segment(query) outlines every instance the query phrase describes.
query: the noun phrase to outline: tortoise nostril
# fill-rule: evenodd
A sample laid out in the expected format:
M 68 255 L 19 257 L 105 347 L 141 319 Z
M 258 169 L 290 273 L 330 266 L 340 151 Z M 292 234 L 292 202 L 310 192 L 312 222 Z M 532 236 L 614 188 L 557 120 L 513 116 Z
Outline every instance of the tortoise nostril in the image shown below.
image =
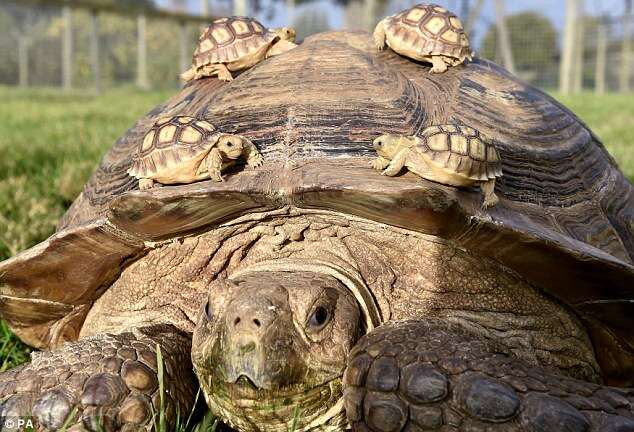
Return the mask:
M 257 319 L 253 319 L 254 324 L 258 327 L 262 326 L 261 325 L 260 321 Z
M 240 317 L 237 317 L 234 321 L 234 326 L 237 326 L 240 322 L 241 321 Z

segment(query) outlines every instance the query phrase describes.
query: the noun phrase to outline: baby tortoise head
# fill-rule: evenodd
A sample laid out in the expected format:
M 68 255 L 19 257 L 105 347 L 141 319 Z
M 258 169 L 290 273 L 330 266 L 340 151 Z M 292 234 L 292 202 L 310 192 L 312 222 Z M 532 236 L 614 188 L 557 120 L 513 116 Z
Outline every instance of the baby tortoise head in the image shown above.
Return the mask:
M 376 138 L 373 142 L 373 147 L 378 155 L 386 159 L 391 160 L 400 150 L 414 146 L 416 142 L 415 137 L 400 135 L 386 134 Z
M 244 151 L 246 138 L 239 136 L 241 135 L 227 134 L 223 134 L 218 140 L 217 147 L 223 157 L 224 158 L 234 160 L 240 158 Z
M 360 308 L 353 294 L 338 280 L 328 275 L 305 272 L 255 272 L 231 281 L 216 281 L 210 290 L 208 301 L 193 336 L 192 356 L 194 367 L 209 407 L 227 423 L 240 430 L 259 430 L 253 425 L 267 425 L 267 430 L 287 431 L 293 421 L 298 421 L 297 429 L 315 422 L 323 424 L 339 420 L 333 416 L 341 414 L 342 377 L 350 351 L 361 335 L 362 326 Z
M 280 39 L 280 40 L 284 40 L 295 43 L 296 39 L 296 31 L 294 28 L 288 27 L 281 27 L 279 28 L 275 28 L 270 30 L 277 35 Z

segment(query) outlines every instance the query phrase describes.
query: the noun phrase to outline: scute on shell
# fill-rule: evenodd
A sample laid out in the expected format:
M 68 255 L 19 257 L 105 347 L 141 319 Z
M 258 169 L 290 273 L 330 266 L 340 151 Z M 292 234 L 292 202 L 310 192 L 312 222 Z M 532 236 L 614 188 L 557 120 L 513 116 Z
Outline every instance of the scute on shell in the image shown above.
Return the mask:
M 471 179 L 484 181 L 502 176 L 500 159 L 497 151 L 491 140 L 469 126 L 443 125 L 428 127 L 420 135 L 421 140 L 420 147 L 424 152 L 429 153 L 429 157 L 440 167 L 465 176 Z
M 263 25 L 253 18 L 237 17 L 222 18 L 215 21 L 204 30 L 201 35 L 193 57 L 193 67 L 198 68 L 210 64 L 229 63 L 246 57 L 278 39 L 276 34 L 266 29 Z
M 217 130 L 211 123 L 188 116 L 176 116 L 159 119 L 146 134 L 142 142 L 134 156 L 132 166 L 128 171 L 129 175 L 139 178 L 147 178 L 155 174 L 162 168 L 170 167 L 192 158 L 214 145 L 217 140 Z
M 432 4 L 419 4 L 389 18 L 386 27 L 386 33 L 390 34 L 404 46 L 418 51 L 426 55 L 442 55 L 453 58 L 461 62 L 465 59 L 471 59 L 472 53 L 468 37 L 460 20 L 455 14 L 440 6 Z

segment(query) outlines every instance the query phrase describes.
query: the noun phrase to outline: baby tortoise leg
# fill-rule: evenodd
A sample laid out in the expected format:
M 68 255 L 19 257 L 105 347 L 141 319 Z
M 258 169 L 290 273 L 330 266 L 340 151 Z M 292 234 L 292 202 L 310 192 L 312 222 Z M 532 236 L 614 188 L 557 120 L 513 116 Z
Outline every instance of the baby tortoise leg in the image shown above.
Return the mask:
M 263 158 L 257 148 L 249 139 L 243 138 L 243 148 L 244 148 L 243 152 L 246 159 L 248 165 L 253 168 L 260 167 L 263 163 Z
M 191 341 L 189 336 L 181 333 L 171 326 L 155 326 L 115 335 L 105 334 L 87 338 L 68 344 L 57 350 L 33 354 L 32 362 L 0 375 L 0 417 L 31 417 L 40 426 L 34 430 L 59 430 L 65 423 L 68 430 L 109 431 L 150 431 L 153 425 L 152 413 L 159 413 L 161 403 L 156 346 L 160 346 L 164 368 L 163 381 L 165 388 L 163 400 L 168 424 L 174 425 L 178 411 L 182 419 L 187 416 L 193 407 L 198 385 L 195 379 L 190 358 Z
M 139 179 L 139 189 L 141 190 L 145 190 L 153 188 L 155 185 L 155 183 L 152 179 L 146 178 L 141 178 L 143 179 Z M 157 187 L 159 185 L 157 184 L 156 184 Z
M 198 75 L 195 69 L 195 68 L 192 67 L 180 75 L 181 80 L 185 81 L 186 82 L 191 81 L 198 78 Z
M 223 182 L 224 180 L 221 173 L 223 166 L 223 158 L 219 150 L 213 147 L 210 152 L 203 163 L 204 163 L 206 167 L 209 174 L 210 179 L 217 182 Z
M 382 432 L 434 430 L 460 432 L 486 431 L 491 432 L 613 432 L 634 430 L 634 389 L 618 389 L 572 379 L 529 364 L 505 352 L 493 342 L 472 334 L 458 324 L 436 319 L 391 323 L 377 328 L 362 338 L 351 352 L 344 378 L 344 398 L 346 413 L 353 430 Z
M 374 44 L 379 51 L 383 50 L 385 48 L 386 42 L 385 26 L 387 22 L 387 19 L 383 19 L 383 20 L 379 22 L 375 28 L 373 35 Z
M 382 175 L 393 176 L 397 175 L 403 168 L 406 163 L 410 153 L 410 149 L 403 149 L 396 154 L 389 164 L 389 166 L 383 171 Z
M 447 63 L 444 60 L 442 56 L 431 56 L 430 62 L 431 61 L 433 66 L 431 70 L 430 69 L 430 73 L 442 73 L 446 71 L 447 71 L 448 67 Z
M 383 170 L 388 167 L 389 163 L 391 162 L 387 159 L 380 156 L 369 162 L 373 169 L 379 170 Z
M 291 50 L 297 47 L 298 45 L 292 42 L 285 40 L 279 40 L 268 50 L 266 54 L 266 58 L 268 58 L 282 54 Z
M 198 73 L 201 76 L 197 76 L 197 78 L 209 76 L 209 77 L 217 75 L 220 80 L 225 81 L 232 81 L 233 77 L 231 73 L 228 69 L 225 64 L 212 64 L 208 65 L 204 65 Z
M 484 200 L 482 206 L 484 209 L 495 206 L 499 201 L 497 196 L 494 191 L 495 187 L 495 179 L 491 179 L 491 180 L 481 183 L 481 189 L 484 195 Z

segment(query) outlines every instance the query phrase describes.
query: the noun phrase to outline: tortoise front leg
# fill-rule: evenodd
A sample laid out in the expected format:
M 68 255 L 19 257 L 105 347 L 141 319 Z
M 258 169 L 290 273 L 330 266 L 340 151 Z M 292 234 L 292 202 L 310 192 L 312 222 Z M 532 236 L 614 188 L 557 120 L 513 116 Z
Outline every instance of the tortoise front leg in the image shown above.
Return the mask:
M 154 419 L 152 414 L 160 412 L 162 396 L 167 423 L 174 426 L 177 411 L 185 419 L 193 407 L 198 386 L 194 376 L 190 356 L 191 338 L 170 326 L 154 326 L 116 335 L 105 334 L 86 338 L 53 351 L 33 354 L 31 363 L 0 374 L 0 418 L 32 417 L 42 430 L 59 430 L 65 424 L 68 430 L 139 431 L 150 431 L 158 421 L 158 413 Z M 164 368 L 163 380 L 165 392 L 160 395 L 157 355 L 157 345 L 161 350 Z
M 224 180 L 221 174 L 223 167 L 223 158 L 220 152 L 217 148 L 212 148 L 203 163 L 204 163 L 209 175 L 210 179 L 217 182 L 223 182 Z
M 263 163 L 263 158 L 255 145 L 248 139 L 243 137 L 242 140 L 243 140 L 244 156 L 246 159 L 248 165 L 253 168 L 260 167 Z
M 375 47 L 379 50 L 384 50 L 386 43 L 386 38 L 385 27 L 387 23 L 387 17 L 377 24 L 373 33 L 373 39 Z
M 383 171 L 382 175 L 393 176 L 397 175 L 401 171 L 405 165 L 411 149 L 406 148 L 398 152 L 390 162 L 388 167 Z
M 381 326 L 362 338 L 352 351 L 344 379 L 345 388 L 344 393 L 346 413 L 354 430 L 363 431 L 433 430 L 507 432 L 603 432 L 634 431 L 634 389 L 619 389 L 581 381 L 559 375 L 537 366 L 530 365 L 506 352 L 494 343 L 469 332 L 460 325 L 437 319 L 393 323 Z
M 430 69 L 430 73 L 437 73 L 435 74 L 442 73 L 446 71 L 447 71 L 448 67 L 447 63 L 444 60 L 442 56 L 431 56 L 430 60 L 433 66 L 431 70 Z
M 285 40 L 279 40 L 268 50 L 266 54 L 266 58 L 268 58 L 282 54 L 291 50 L 297 47 L 298 45 L 292 42 Z
M 384 170 L 390 164 L 390 160 L 387 159 L 380 156 L 370 161 L 370 163 L 371 167 L 377 170 Z

